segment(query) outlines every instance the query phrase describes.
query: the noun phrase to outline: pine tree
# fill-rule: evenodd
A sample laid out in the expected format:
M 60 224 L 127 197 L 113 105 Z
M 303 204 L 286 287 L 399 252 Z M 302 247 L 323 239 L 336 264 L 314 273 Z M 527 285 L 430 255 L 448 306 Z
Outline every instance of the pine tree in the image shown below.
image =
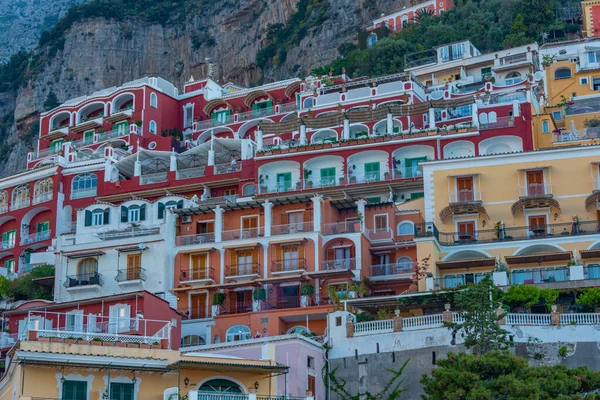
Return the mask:
M 55 93 L 51 90 L 48 94 L 45 101 L 43 105 L 45 111 L 48 111 L 53 109 L 57 107 L 61 104 L 57 97 Z

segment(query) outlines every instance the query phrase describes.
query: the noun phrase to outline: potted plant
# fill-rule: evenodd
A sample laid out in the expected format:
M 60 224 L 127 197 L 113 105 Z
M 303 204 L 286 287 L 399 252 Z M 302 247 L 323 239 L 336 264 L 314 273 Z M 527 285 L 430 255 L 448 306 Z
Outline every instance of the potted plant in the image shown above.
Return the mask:
M 349 180 L 350 178 L 350 183 L 356 183 L 357 181 L 357 179 L 355 175 L 350 175 Z
M 156 341 L 152 343 L 152 348 L 155 349 L 160 349 L 161 347 L 160 343 L 157 341 Z
M 50 338 L 48 337 L 38 337 L 37 340 L 39 342 L 49 343 L 50 342 Z
M 589 119 L 585 119 L 584 124 L 585 128 L 585 133 L 587 137 L 593 139 L 598 138 L 599 135 L 600 137 L 600 118 L 596 117 L 593 117 Z
M 140 347 L 139 343 L 126 343 L 126 347 L 129 348 L 138 348 Z
M 389 178 L 389 172 L 387 171 L 385 172 L 384 173 L 384 180 L 388 180 Z
M 339 185 L 343 185 L 344 183 L 344 177 L 342 176 L 338 178 L 339 182 Z
M 226 298 L 226 294 L 224 293 L 215 293 L 213 296 L 212 314 L 213 316 L 217 316 L 219 315 L 220 307 L 224 303 Z
M 109 340 L 105 341 L 103 339 L 102 344 L 102 346 L 107 347 L 112 347 L 116 344 L 112 341 L 107 341 Z
M 103 344 L 103 340 L 100 338 L 97 337 L 92 339 L 91 344 L 95 346 L 102 346 Z
M 311 188 L 313 187 L 313 183 L 312 180 L 308 180 L 307 182 L 306 180 L 306 188 Z
M 49 338 L 51 343 L 61 343 L 62 341 L 63 340 L 59 337 L 51 337 Z
M 139 347 L 145 349 L 150 349 L 151 347 L 151 345 L 146 343 L 141 343 L 140 342 Z
M 266 290 L 262 288 L 258 288 L 253 290 L 253 311 L 260 311 L 262 307 L 262 302 L 266 300 Z
M 127 344 L 123 342 L 119 341 L 118 341 L 116 342 L 115 343 L 116 347 L 127 347 Z
M 71 336 L 64 339 L 64 343 L 67 344 L 75 344 L 77 343 L 77 339 L 76 338 Z
M 301 307 L 308 307 L 309 303 L 309 297 L 313 295 L 314 291 L 314 286 L 308 283 L 302 283 L 300 288 L 300 292 L 301 296 L 300 303 Z

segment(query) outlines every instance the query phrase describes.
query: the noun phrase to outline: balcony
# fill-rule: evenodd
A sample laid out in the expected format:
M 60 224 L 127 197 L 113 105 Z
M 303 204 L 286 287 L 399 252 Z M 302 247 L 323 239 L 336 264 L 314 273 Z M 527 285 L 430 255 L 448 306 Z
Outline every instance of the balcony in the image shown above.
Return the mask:
M 193 235 L 189 235 L 181 236 L 176 237 L 176 246 L 182 246 L 193 245 L 198 244 L 211 243 L 215 242 L 215 236 L 214 231 L 210 233 L 205 233 Z
M 160 227 L 132 227 L 120 230 L 116 230 L 104 232 L 100 232 L 95 235 L 101 240 L 115 240 L 129 238 L 145 236 L 151 235 L 155 235 L 160 233 Z
M 532 269 L 512 270 L 510 274 L 511 276 L 511 284 L 534 284 L 569 281 L 569 267 L 551 267 L 549 268 L 538 268 Z
M 91 187 L 89 188 L 85 188 L 75 189 L 71 191 L 71 199 L 78 199 L 82 198 L 95 197 L 97 194 L 97 188 L 95 187 Z
M 159 173 L 141 175 L 140 178 L 140 185 L 146 185 L 167 182 L 168 180 L 168 173 L 166 172 L 163 172 Z
M 294 234 L 304 232 L 309 232 L 313 231 L 313 221 L 303 222 L 278 225 L 273 225 L 271 228 L 271 236 Z
M 202 267 L 204 268 L 189 268 L 181 269 L 179 278 L 180 282 L 184 282 L 188 283 L 192 282 L 199 283 L 208 283 L 214 281 L 214 268 Z
M 131 118 L 133 113 L 133 109 L 130 107 L 114 111 L 111 115 L 105 118 L 106 122 L 114 123 Z
M 21 245 L 26 245 L 39 242 L 46 240 L 49 240 L 51 237 L 51 233 L 50 229 L 49 230 L 37 232 L 24 236 L 21 237 Z
M 241 163 L 232 164 L 230 163 L 227 163 L 223 164 L 218 164 L 214 165 L 214 173 L 215 175 L 232 173 L 239 172 L 240 172 L 242 168 Z
M 226 241 L 243 239 L 247 239 L 256 238 L 264 234 L 261 228 L 247 228 L 245 229 L 240 229 L 225 231 L 222 232 L 222 241 Z
M 306 271 L 307 264 L 306 259 L 302 258 L 295 258 L 297 259 L 292 259 L 276 260 L 272 261 L 271 269 L 272 275 L 277 275 L 289 273 L 296 273 Z
M 151 344 L 158 342 L 167 344 L 170 349 L 171 321 L 156 320 L 141 318 L 110 317 L 92 314 L 55 313 L 44 311 L 29 311 L 28 320 L 41 320 L 46 322 L 40 325 L 41 329 L 35 329 L 31 323 L 23 334 L 23 340 L 27 340 L 28 336 L 27 331 L 36 331 L 36 338 L 55 338 L 61 340 L 77 338 L 77 343 L 86 345 L 93 341 Z
M 209 129 L 213 127 L 221 126 L 236 122 L 240 122 L 261 117 L 294 111 L 296 107 L 295 103 L 287 103 L 289 104 L 273 105 L 269 113 L 266 109 L 262 110 L 258 110 L 235 114 L 232 116 L 228 115 L 228 116 L 213 120 L 207 120 L 194 122 L 192 127 L 194 131 Z
M 543 183 L 531 183 L 519 186 L 519 197 L 544 197 L 552 195 L 552 185 Z
M 389 228 L 381 228 L 373 230 L 368 230 L 365 232 L 368 239 L 372 242 L 393 242 L 393 231 Z
M 524 240 L 537 240 L 549 238 L 577 236 L 592 235 L 600 233 L 600 221 L 581 221 L 577 223 L 569 223 L 547 224 L 541 227 L 537 227 L 532 231 L 530 227 L 500 227 L 495 229 L 479 230 L 472 232 L 435 232 L 431 231 L 425 232 L 421 227 L 417 230 L 416 237 L 425 237 L 432 236 L 436 237 L 441 246 L 454 246 Z
M 99 289 L 102 285 L 102 281 L 101 274 L 95 273 L 93 274 L 85 274 L 73 275 L 67 276 L 67 280 L 64 282 L 64 286 L 67 290 L 72 289 Z
M 49 140 L 53 140 L 62 137 L 67 136 L 69 132 L 69 126 L 54 126 L 56 127 L 51 127 L 47 135 L 43 136 L 43 138 Z
M 485 277 L 485 273 L 478 273 L 474 274 L 468 274 L 468 276 L 463 274 L 449 275 L 442 278 L 435 278 L 435 288 L 439 290 L 447 289 L 451 289 L 455 288 L 469 284 L 477 284 Z
M 348 259 L 343 259 L 325 260 L 321 262 L 321 270 L 326 271 L 356 270 L 357 259 L 353 258 L 346 258 Z
M 12 202 L 10 209 L 13 211 L 25 208 L 30 206 L 31 202 L 30 198 L 25 198 L 27 199 L 17 199 Z
M 514 118 L 512 117 L 499 117 L 493 122 L 484 122 L 486 123 L 481 122 L 479 127 L 480 131 L 494 129 L 506 128 L 510 127 L 514 127 Z
M 468 202 L 481 201 L 482 199 L 480 191 L 464 189 L 465 190 L 458 190 L 453 193 L 449 193 L 449 203 L 461 203 Z
M 126 269 L 119 269 L 117 275 L 114 279 L 119 283 L 124 283 L 133 282 L 146 281 L 146 273 L 145 269 L 141 268 L 128 268 Z
M 600 127 L 588 127 L 584 129 L 572 129 L 568 131 L 562 132 L 552 132 L 552 139 L 553 143 L 565 143 L 579 141 L 587 140 L 596 139 L 600 136 Z
M 361 232 L 361 223 L 357 221 L 349 221 L 345 222 L 341 222 L 325 224 L 323 226 L 323 234 L 327 236 L 332 235 L 344 234 L 359 233 Z
M 386 264 L 370 265 L 370 278 L 373 280 L 399 280 L 412 279 L 414 274 L 413 273 L 413 264 L 410 262 L 403 262 L 395 264 Z
M 34 205 L 44 203 L 52 200 L 53 198 L 53 193 L 51 192 L 47 192 L 49 193 L 45 193 L 34 196 L 33 201 L 33 203 Z
M 532 54 L 528 52 L 524 53 L 509 55 L 495 59 L 494 62 L 494 70 L 498 70 L 511 69 L 530 64 L 533 64 Z
M 104 119 L 102 115 L 94 117 L 82 117 L 78 123 L 74 126 L 70 128 L 72 132 L 83 132 L 92 129 L 97 128 L 102 126 L 104 122 Z
M 196 178 L 205 176 L 205 167 L 199 167 L 197 168 L 191 168 L 179 170 L 177 172 L 177 180 Z
M 9 209 L 9 207 L 7 203 L 0 205 L 0 214 L 5 213 L 7 213 Z
M 207 307 L 193 306 L 178 308 L 178 312 L 183 315 L 183 319 L 189 319 L 187 320 L 195 319 L 199 319 L 212 318 L 208 311 Z
M 261 265 L 258 263 L 241 263 L 243 264 L 226 265 L 225 277 L 229 279 L 243 278 L 247 278 L 260 277 L 261 273 Z

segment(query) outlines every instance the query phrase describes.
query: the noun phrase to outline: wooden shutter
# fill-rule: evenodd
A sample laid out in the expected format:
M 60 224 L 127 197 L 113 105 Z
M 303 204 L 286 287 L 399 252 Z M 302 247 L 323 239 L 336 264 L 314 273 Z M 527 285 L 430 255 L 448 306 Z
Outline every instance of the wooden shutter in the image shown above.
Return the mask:
M 162 219 L 164 217 L 165 207 L 164 203 L 160 203 L 159 201 L 158 206 L 158 213 L 157 217 L 158 219 Z
M 128 222 L 128 208 L 124 206 L 121 206 L 121 222 L 124 223 Z
M 140 206 L 140 221 L 145 221 L 146 211 L 146 204 Z
M 110 208 L 105 208 L 103 212 L 103 224 L 105 225 L 109 225 L 110 221 Z
M 289 224 L 289 218 L 288 213 L 285 213 L 281 214 L 281 223 L 282 225 L 286 225 Z
M 303 213 L 303 222 L 310 222 L 312 219 L 311 214 L 311 210 L 305 210 Z
M 327 249 L 327 260 L 331 261 L 334 260 L 335 260 L 335 249 L 331 248 Z
M 91 226 L 92 220 L 92 212 L 88 210 L 86 210 L 85 213 L 85 222 L 84 224 L 86 227 Z
M 252 263 L 254 264 L 258 264 L 259 253 L 260 252 L 256 249 L 252 251 Z

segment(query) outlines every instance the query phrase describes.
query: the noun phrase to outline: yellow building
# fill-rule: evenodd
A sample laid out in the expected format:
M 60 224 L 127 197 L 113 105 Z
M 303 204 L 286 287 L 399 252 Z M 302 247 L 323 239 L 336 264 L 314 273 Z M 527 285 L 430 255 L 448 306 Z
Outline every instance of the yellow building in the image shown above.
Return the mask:
M 10 352 L 6 372 L 0 381 L 0 399 L 19 399 L 23 400 L 44 399 L 84 400 L 108 399 L 129 400 L 158 400 L 176 398 L 178 393 L 190 400 L 202 398 L 220 399 L 228 394 L 234 396 L 226 399 L 256 399 L 256 396 L 274 396 L 277 392 L 275 376 L 287 371 L 288 367 L 268 361 L 247 360 L 234 357 L 181 355 L 178 351 L 121 347 L 109 347 L 86 344 L 71 344 L 33 341 L 20 341 Z
M 477 282 L 485 273 L 494 272 L 493 277 L 496 283 L 502 286 L 521 283 L 550 284 L 554 287 L 593 286 L 600 284 L 600 221 L 598 182 L 600 157 L 600 146 L 560 148 L 530 152 L 424 162 L 422 166 L 425 185 L 424 225 L 417 229 L 417 257 L 419 261 L 431 256 L 429 271 L 431 276 L 420 283 L 419 290 L 451 288 L 463 284 Z
M 600 138 L 600 120 L 597 116 L 600 111 L 600 38 L 595 39 L 577 40 L 547 44 L 541 47 L 540 51 L 545 70 L 545 86 L 544 95 L 541 99 L 539 107 L 533 118 L 534 145 L 538 148 L 544 148 L 582 143 L 589 143 Z

